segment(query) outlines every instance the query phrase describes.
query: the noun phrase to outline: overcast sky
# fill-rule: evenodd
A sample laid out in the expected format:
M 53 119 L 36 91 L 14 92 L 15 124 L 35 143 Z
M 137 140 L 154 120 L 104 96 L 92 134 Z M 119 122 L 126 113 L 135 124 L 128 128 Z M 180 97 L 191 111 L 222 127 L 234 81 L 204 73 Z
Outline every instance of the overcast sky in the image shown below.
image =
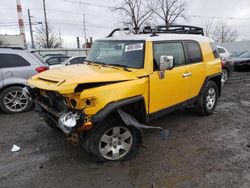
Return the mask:
M 56 32 L 60 30 L 64 43 L 64 47 L 76 47 L 76 37 L 79 36 L 82 42 L 83 38 L 83 13 L 85 13 L 86 18 L 87 38 L 91 36 L 95 39 L 105 37 L 111 30 L 119 25 L 119 15 L 111 11 L 108 7 L 113 5 L 118 1 L 112 0 L 46 0 L 48 22 L 53 26 Z M 177 22 L 203 27 L 206 20 L 210 19 L 216 22 L 222 20 L 226 20 L 231 25 L 238 30 L 239 34 L 238 40 L 250 40 L 250 0 L 186 0 L 188 6 L 186 12 L 187 17 L 189 17 L 189 21 L 179 20 Z M 0 23 L 0 34 L 19 34 L 19 30 L 17 24 L 16 0 L 1 0 Z M 30 9 L 33 22 L 44 21 L 42 5 L 42 0 L 21 0 L 23 11 L 23 15 L 26 26 L 25 29 L 28 42 L 29 42 L 29 33 L 27 9 Z M 32 30 L 34 30 L 39 26 L 34 25 Z

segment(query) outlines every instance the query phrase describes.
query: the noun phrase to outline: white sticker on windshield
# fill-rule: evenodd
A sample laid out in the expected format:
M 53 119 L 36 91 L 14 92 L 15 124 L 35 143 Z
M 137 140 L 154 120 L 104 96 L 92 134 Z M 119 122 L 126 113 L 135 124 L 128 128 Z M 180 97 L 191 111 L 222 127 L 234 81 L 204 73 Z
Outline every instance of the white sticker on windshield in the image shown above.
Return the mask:
M 125 52 L 135 51 L 142 50 L 143 50 L 143 43 L 136 43 L 138 44 L 133 44 L 125 46 Z

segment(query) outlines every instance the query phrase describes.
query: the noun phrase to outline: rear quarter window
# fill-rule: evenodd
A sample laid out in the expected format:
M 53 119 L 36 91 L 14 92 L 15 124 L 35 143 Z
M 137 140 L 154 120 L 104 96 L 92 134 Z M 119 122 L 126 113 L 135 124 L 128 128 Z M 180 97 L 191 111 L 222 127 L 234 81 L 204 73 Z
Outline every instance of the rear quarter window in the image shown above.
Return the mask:
M 214 58 L 219 58 L 219 53 L 217 48 L 215 44 L 214 43 L 210 43 L 210 45 L 212 49 L 214 56 Z
M 0 54 L 0 68 L 8 68 L 19 67 L 23 67 L 30 66 L 30 63 L 22 57 L 20 55 L 12 54 Z
M 197 42 L 185 42 L 184 44 L 187 52 L 188 54 L 188 63 L 198 63 L 203 61 L 202 54 L 200 46 Z

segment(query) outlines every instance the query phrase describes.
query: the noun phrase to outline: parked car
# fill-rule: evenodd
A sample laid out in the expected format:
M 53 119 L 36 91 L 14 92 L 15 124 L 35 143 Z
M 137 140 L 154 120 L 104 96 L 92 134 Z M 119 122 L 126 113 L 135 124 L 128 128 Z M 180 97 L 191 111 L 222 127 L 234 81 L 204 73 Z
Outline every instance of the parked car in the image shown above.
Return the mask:
M 232 52 L 231 55 L 232 58 L 237 58 L 242 54 L 248 51 L 242 51 L 240 52 Z
M 22 49 L 0 48 L 0 108 L 7 113 L 15 113 L 27 111 L 30 109 L 32 103 L 30 99 L 27 95 L 22 93 L 22 89 L 26 84 L 27 79 L 36 74 L 44 71 L 49 69 L 48 67 L 42 59 L 37 58 L 35 54 L 33 54 L 26 50 Z
M 83 148 L 93 155 L 92 159 L 99 161 L 123 161 L 134 157 L 138 152 L 142 137 L 141 128 L 162 129 L 158 127 L 153 127 L 145 124 L 166 114 L 187 105 L 193 105 L 196 112 L 202 115 L 211 115 L 215 110 L 221 91 L 221 61 L 213 45 L 214 41 L 205 37 L 202 28 L 190 26 L 174 26 L 159 26 L 154 29 L 146 29 L 138 35 L 124 36 L 113 36 L 114 32 L 121 30 L 116 28 L 107 38 L 95 41 L 88 56 L 83 64 L 62 67 L 39 74 L 29 79 L 26 89 L 28 95 L 33 98 L 38 112 L 43 116 L 46 123 L 49 127 L 63 131 L 73 143 L 82 141 Z
M 230 59 L 221 58 L 222 72 L 223 73 L 222 76 L 221 83 L 222 81 L 222 86 L 224 86 L 228 79 L 233 73 L 234 69 L 234 62 Z
M 237 71 L 250 71 L 250 53 L 249 51 L 245 51 L 245 52 L 241 54 L 238 58 L 233 58 L 234 64 L 234 69 Z
M 59 56 L 55 56 L 44 58 L 44 59 L 47 64 L 51 66 L 51 65 L 55 65 L 60 64 L 69 58 L 70 57 L 65 55 L 61 55 Z
M 70 65 L 79 64 L 83 63 L 86 57 L 84 56 L 75 56 L 70 58 L 69 58 L 62 63 L 61 64 L 53 65 L 50 66 L 50 69 L 53 69 L 65 66 L 66 65 Z
M 221 58 L 222 57 L 226 59 L 230 59 L 231 57 L 231 55 L 229 51 L 225 48 L 221 46 L 217 46 L 218 52 Z

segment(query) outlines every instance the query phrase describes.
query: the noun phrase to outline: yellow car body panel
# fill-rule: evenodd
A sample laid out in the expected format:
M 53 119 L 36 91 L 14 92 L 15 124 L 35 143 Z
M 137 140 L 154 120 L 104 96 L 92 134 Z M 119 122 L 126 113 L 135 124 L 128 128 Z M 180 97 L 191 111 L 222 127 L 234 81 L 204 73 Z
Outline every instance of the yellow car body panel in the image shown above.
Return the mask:
M 100 111 L 102 109 L 108 104 L 112 101 L 113 102 L 137 96 L 143 96 L 145 100 L 145 105 L 147 110 L 148 105 L 147 100 L 148 102 L 148 78 L 142 78 L 137 80 L 127 81 L 110 85 L 103 86 L 91 89 L 87 89 L 83 91 L 80 95 L 80 100 L 89 99 L 91 98 L 96 100 L 96 106 L 94 107 L 87 108 L 85 109 L 85 113 L 89 115 L 93 115 Z

